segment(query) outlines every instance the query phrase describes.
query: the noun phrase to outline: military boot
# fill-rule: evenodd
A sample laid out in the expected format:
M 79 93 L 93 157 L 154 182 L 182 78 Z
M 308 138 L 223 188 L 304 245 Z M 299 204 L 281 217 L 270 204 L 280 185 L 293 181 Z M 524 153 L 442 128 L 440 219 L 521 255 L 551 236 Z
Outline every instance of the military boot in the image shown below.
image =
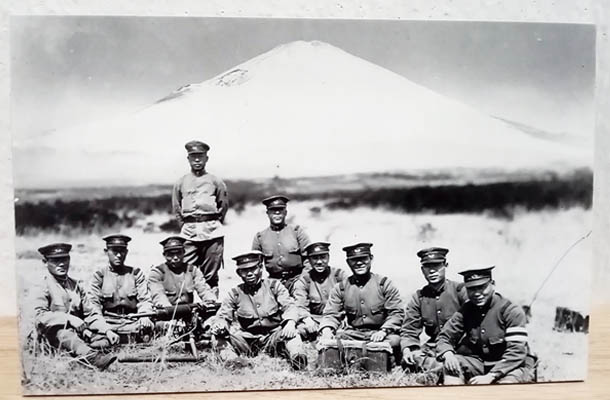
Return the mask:
M 91 352 L 86 358 L 89 363 L 97 368 L 101 371 L 107 369 L 112 363 L 116 361 L 117 356 L 113 354 L 106 354 L 99 352 Z

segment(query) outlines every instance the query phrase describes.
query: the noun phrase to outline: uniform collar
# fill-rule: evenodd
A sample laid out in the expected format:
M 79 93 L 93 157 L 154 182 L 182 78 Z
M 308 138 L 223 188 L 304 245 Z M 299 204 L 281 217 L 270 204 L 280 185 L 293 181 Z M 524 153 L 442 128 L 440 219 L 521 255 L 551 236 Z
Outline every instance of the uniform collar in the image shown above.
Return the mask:
M 166 262 L 165 264 L 169 270 L 175 273 L 180 273 L 185 272 L 187 268 L 187 264 L 183 262 L 181 266 L 177 268 L 172 267 L 169 263 Z
M 70 284 L 71 279 L 67 274 L 65 279 L 61 279 L 55 276 L 49 272 L 47 270 L 46 275 L 47 273 L 47 279 L 50 279 L 51 281 L 56 283 L 64 288 L 70 285 Z
M 427 284 L 424 289 L 424 291 L 433 295 L 438 295 L 444 292 L 447 286 L 447 280 L 445 279 L 441 286 L 438 289 L 434 288 L 431 284 Z
M 262 278 L 256 285 L 249 285 L 244 282 L 242 288 L 243 286 L 243 291 L 247 294 L 254 294 L 261 288 L 263 280 Z
M 322 273 L 319 273 L 312 267 L 311 271 L 309 272 L 312 279 L 313 280 L 317 282 L 322 282 L 330 275 L 330 271 L 331 269 L 329 265 Z
M 373 275 L 370 271 L 367 275 L 362 276 L 358 276 L 354 274 L 350 277 L 350 283 L 360 286 L 362 286 L 366 285 L 372 276 Z
M 198 174 L 200 175 L 194 173 L 192 169 L 190 172 L 190 174 L 195 177 L 203 177 L 201 176 L 207 175 L 207 170 L 204 169 L 201 174 Z
M 129 267 L 123 264 L 121 267 L 117 268 L 113 266 L 109 263 L 108 265 L 111 272 L 119 274 L 124 274 L 128 272 L 129 268 Z
M 270 223 L 270 230 L 275 231 L 280 231 L 284 229 L 287 226 L 285 222 L 284 224 L 280 225 L 271 225 Z

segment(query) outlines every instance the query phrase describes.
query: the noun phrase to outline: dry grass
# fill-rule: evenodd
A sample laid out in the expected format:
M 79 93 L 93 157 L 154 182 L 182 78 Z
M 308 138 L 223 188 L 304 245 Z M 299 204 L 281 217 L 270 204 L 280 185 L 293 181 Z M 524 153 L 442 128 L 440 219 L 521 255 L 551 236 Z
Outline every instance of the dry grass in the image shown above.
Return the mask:
M 449 278 L 458 279 L 457 271 L 473 263 L 491 262 L 496 264 L 497 290 L 519 304 L 527 304 L 565 249 L 589 231 L 591 212 L 578 208 L 558 211 L 516 212 L 513 219 L 494 218 L 483 215 L 460 215 L 406 214 L 363 208 L 350 211 L 309 212 L 320 202 L 293 202 L 289 211 L 294 220 L 305 227 L 313 240 L 332 241 L 331 264 L 345 268 L 341 246 L 357 241 L 372 241 L 375 256 L 373 269 L 393 279 L 405 299 L 423 283 L 415 253 L 420 248 L 431 245 L 444 245 L 451 248 Z M 115 364 L 106 372 L 97 372 L 75 363 L 68 356 L 33 356 L 24 340 L 24 387 L 28 394 L 57 393 L 175 391 L 216 391 L 220 390 L 396 386 L 418 385 L 425 381 L 424 376 L 406 375 L 398 368 L 383 376 L 356 374 L 345 376 L 319 376 L 313 366 L 316 354 L 312 346 L 309 350 L 310 368 L 295 374 L 285 361 L 262 355 L 251 360 L 251 364 L 240 369 L 228 370 L 223 363 L 209 357 L 200 363 Z M 588 239 L 576 247 L 561 263 L 533 305 L 533 318 L 529 327 L 531 346 L 540 358 L 539 381 L 583 379 L 586 374 L 587 336 L 582 334 L 565 334 L 552 331 L 555 306 L 566 306 L 588 313 L 591 253 L 590 243 Z M 38 246 L 54 241 L 66 240 L 74 244 L 71 275 L 86 281 L 94 268 L 105 263 L 102 241 L 99 236 L 80 232 L 77 236 L 42 233 L 17 238 L 17 266 L 20 294 L 22 338 L 32 328 L 33 314 L 28 305 L 32 290 L 39 284 L 43 267 L 35 251 Z M 247 207 L 239 216 L 228 214 L 225 259 L 249 247 L 254 233 L 267 225 L 266 218 L 261 207 Z M 123 231 L 133 237 L 127 264 L 139 266 L 148 271 L 149 267 L 162 261 L 160 241 L 166 234 L 158 232 L 144 233 L 140 228 L 134 227 Z M 221 292 L 238 281 L 229 262 L 220 275 Z M 151 215 L 162 221 L 166 215 Z M 121 352 L 135 352 L 137 349 L 122 349 Z

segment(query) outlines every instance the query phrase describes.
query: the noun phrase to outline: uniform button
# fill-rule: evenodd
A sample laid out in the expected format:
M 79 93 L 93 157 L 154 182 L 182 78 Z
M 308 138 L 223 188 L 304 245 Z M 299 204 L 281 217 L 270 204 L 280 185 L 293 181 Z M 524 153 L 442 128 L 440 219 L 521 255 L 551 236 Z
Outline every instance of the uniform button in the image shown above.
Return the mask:
M 260 304 L 257 304 L 256 307 L 259 308 L 260 308 Z
M 440 314 L 441 312 L 441 310 L 437 310 L 437 314 Z
M 481 333 L 485 333 L 486 332 L 485 329 L 481 329 Z
M 436 300 L 439 300 L 441 298 L 438 296 L 436 296 Z
M 366 302 L 363 300 L 361 300 L 361 304 L 364 304 Z

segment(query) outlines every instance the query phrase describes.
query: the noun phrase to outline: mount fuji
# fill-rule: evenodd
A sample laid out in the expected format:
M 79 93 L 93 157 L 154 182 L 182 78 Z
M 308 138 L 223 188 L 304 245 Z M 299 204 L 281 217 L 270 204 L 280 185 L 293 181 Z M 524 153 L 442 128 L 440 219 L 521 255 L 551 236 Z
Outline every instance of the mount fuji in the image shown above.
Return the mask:
M 516 125 L 485 114 L 469 106 L 434 92 L 399 75 L 326 43 L 298 41 L 282 45 L 201 83 L 186 85 L 154 103 L 133 113 L 50 133 L 35 140 L 15 143 L 15 184 L 20 187 L 63 186 L 129 185 L 171 182 L 188 169 L 183 143 L 193 139 L 203 140 L 211 146 L 208 170 L 224 178 L 303 177 L 391 171 L 407 171 L 411 173 L 454 169 L 516 171 L 561 171 L 592 165 L 592 151 L 589 147 L 532 134 Z

